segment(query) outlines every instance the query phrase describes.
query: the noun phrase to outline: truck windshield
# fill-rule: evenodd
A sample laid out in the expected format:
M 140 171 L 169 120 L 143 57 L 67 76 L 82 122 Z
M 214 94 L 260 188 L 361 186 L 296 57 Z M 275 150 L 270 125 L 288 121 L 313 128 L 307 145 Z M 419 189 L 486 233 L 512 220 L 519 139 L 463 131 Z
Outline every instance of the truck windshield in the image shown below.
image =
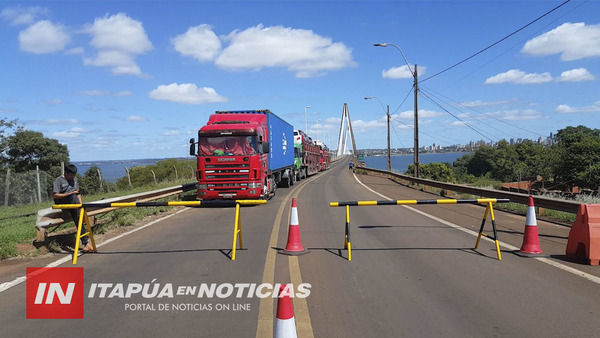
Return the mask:
M 207 156 L 234 155 L 250 155 L 258 153 L 257 140 L 256 136 L 220 136 L 218 137 L 199 137 L 199 154 Z

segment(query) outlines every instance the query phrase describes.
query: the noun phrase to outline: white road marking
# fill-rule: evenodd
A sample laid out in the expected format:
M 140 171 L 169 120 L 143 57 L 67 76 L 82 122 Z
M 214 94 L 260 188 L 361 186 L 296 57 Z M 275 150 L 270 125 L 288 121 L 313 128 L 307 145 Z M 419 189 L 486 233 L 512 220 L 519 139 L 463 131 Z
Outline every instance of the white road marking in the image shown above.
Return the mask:
M 586 273 L 544 257 L 533 257 L 533 259 L 557 268 L 583 278 L 600 285 L 600 278 L 590 274 Z M 456 229 L 477 237 L 479 235 L 478 232 L 473 231 L 431 215 L 409 206 L 404 205 L 403 207 L 427 217 Z M 366 189 L 383 198 L 388 200 L 392 199 L 375 191 L 364 184 L 353 174 L 356 181 Z M 513 251 L 519 251 L 521 249 L 499 241 L 500 246 Z M 485 240 L 494 243 L 494 241 L 486 237 L 481 237 Z
M 101 247 L 114 241 L 155 224 L 187 210 L 189 208 L 186 208 L 169 215 L 168 215 L 144 225 L 117 236 L 99 244 L 95 247 Z M 26 281 L 26 276 L 18 277 L 12 281 L 0 284 L 0 293 L 9 289 L 17 285 Z M 52 267 L 56 267 L 67 262 L 72 261 L 72 257 L 73 256 L 69 255 L 46 265 L 47 268 Z M 83 255 L 79 252 L 79 256 Z

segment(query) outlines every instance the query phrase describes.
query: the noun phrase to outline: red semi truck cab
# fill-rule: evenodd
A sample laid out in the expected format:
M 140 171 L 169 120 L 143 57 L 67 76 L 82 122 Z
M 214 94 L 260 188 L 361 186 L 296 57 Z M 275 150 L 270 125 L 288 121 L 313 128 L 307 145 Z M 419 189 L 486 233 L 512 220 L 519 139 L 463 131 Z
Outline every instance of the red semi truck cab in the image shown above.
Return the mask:
M 293 167 L 293 144 L 289 151 L 291 160 L 288 166 L 273 169 L 273 164 L 277 164 L 276 160 L 269 160 L 270 153 L 277 155 L 277 159 L 281 160 L 282 156 L 277 153 L 279 143 L 277 138 L 270 139 L 275 129 L 275 135 L 279 135 L 280 123 L 286 123 L 267 110 L 254 110 L 250 111 L 219 111 L 209 117 L 208 123 L 199 130 L 197 143 L 194 139 L 190 139 L 190 154 L 197 157 L 198 199 L 206 200 L 217 199 L 248 199 L 267 198 L 276 188 L 276 184 L 280 182 L 285 171 Z M 292 126 L 289 137 L 292 143 L 293 131 Z M 282 144 L 285 153 L 286 145 Z

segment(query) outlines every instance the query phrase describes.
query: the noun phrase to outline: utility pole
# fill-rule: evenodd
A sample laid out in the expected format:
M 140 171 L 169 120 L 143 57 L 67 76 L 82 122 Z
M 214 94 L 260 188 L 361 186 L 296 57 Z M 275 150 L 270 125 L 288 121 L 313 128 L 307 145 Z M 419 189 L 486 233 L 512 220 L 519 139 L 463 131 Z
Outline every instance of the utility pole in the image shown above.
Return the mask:
M 418 86 L 417 65 L 415 64 L 414 68 L 414 72 L 412 71 L 409 63 L 400 47 L 394 44 L 390 43 L 377 43 L 373 46 L 382 47 L 386 47 L 389 45 L 394 47 L 399 50 L 407 66 L 407 68 L 411 73 L 414 79 L 414 160 L 413 164 L 414 168 L 414 177 L 419 177 L 419 157 L 418 150 L 419 152 L 418 137 Z
M 390 120 L 389 109 L 389 105 L 387 105 L 387 113 L 386 111 L 387 119 L 387 164 L 388 172 L 391 172 L 391 159 L 390 140 Z
M 419 178 L 419 145 L 418 122 L 418 83 L 417 66 L 415 63 L 414 70 L 414 128 L 414 164 L 413 162 L 414 170 L 414 177 Z M 389 135 L 389 130 L 388 133 Z

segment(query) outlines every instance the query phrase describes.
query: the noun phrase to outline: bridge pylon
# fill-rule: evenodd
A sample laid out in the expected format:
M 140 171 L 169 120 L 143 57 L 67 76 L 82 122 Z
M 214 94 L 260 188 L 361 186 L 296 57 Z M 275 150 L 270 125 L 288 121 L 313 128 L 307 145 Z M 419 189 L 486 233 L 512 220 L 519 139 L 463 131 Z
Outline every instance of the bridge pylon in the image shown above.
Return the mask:
M 338 137 L 337 157 L 353 154 L 357 154 L 356 146 L 351 124 L 347 103 L 344 103 L 342 118 L 341 122 L 339 138 Z M 352 144 L 352 152 L 348 148 L 348 139 L 350 139 Z

